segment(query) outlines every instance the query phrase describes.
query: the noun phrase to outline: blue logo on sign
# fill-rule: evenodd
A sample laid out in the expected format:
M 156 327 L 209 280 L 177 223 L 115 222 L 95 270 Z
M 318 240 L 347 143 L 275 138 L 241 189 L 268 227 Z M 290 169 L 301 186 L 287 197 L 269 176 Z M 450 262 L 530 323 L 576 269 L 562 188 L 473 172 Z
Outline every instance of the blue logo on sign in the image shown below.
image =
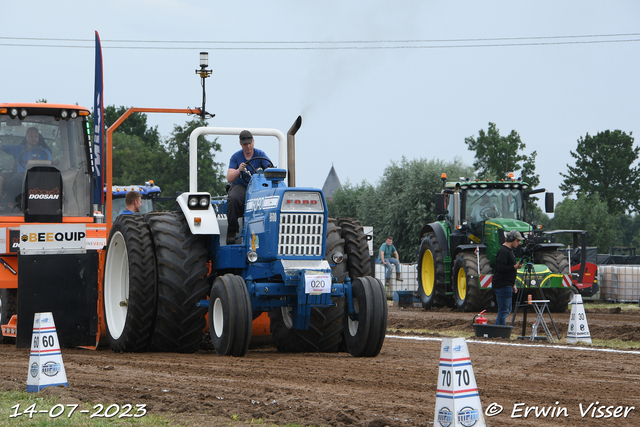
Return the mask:
M 454 347 L 454 352 L 458 352 L 462 351 L 462 347 L 461 345 L 457 345 L 459 346 Z
M 30 369 L 30 373 L 33 378 L 34 378 L 37 376 L 39 368 L 37 363 L 34 362 L 31 366 Z
M 445 346 L 443 349 L 443 351 L 448 352 L 449 350 L 449 346 Z
M 459 423 L 466 427 L 470 427 L 476 424 L 479 419 L 479 412 L 471 407 L 465 407 L 458 412 L 457 417 Z
M 438 415 L 438 420 L 439 424 L 443 427 L 449 427 L 453 422 L 453 413 L 446 407 L 444 407 L 439 410 Z
M 42 370 L 44 374 L 50 377 L 57 375 L 61 368 L 60 364 L 59 364 L 55 362 L 48 362 L 43 365 Z

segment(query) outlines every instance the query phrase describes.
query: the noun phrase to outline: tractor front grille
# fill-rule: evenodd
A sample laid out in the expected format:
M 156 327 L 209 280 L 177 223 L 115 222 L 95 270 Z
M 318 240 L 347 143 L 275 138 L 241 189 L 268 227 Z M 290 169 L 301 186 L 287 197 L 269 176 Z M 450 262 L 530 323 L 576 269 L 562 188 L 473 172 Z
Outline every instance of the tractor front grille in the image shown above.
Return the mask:
M 322 255 L 322 246 L 324 235 L 323 222 L 324 224 L 324 214 L 288 213 L 280 213 L 280 219 L 278 249 L 278 255 L 303 256 L 315 256 Z

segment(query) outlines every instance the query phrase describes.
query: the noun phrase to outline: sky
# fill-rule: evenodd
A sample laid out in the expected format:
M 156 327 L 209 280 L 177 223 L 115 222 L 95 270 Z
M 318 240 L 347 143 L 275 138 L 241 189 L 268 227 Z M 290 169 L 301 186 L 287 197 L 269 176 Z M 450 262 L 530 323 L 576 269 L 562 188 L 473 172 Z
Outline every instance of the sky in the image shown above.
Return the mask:
M 296 137 L 296 186 L 321 188 L 333 165 L 341 182 L 377 184 L 392 162 L 417 159 L 452 161 L 457 158 L 470 166 L 474 160 L 464 141 L 493 122 L 504 136 L 515 130 L 526 145 L 523 155 L 537 151 L 536 171 L 540 176 L 540 186 L 555 193 L 556 203 L 563 199 L 559 187 L 580 137 L 609 129 L 637 133 L 640 116 L 640 1 L 438 1 L 416 0 L 386 1 L 224 1 L 150 0 L 71 3 L 35 0 L 26 2 L 3 2 L 3 24 L 0 28 L 1 78 L 0 102 L 33 102 L 39 99 L 93 107 L 94 75 L 94 31 L 98 31 L 102 41 L 104 68 L 104 101 L 106 105 L 158 108 L 194 108 L 202 105 L 202 89 L 195 71 L 199 66 L 199 52 L 207 50 L 212 74 L 206 81 L 206 110 L 214 115 L 209 126 L 275 128 L 285 133 L 300 114 L 303 124 Z M 173 114 L 148 114 L 148 123 L 167 139 L 176 124 L 182 126 L 190 117 Z M 221 137 L 222 150 L 215 159 L 227 165 L 231 155 L 240 148 L 236 137 Z M 274 138 L 256 137 L 256 146 L 277 160 L 278 145 Z

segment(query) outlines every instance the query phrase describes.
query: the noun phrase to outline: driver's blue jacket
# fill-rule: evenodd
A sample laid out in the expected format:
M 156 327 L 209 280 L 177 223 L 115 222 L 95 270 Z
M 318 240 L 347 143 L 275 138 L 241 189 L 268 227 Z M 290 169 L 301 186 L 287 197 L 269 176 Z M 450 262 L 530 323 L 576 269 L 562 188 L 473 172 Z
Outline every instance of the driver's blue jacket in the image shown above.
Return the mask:
M 260 159 L 256 160 L 246 159 L 243 150 L 239 150 L 231 156 L 229 164 L 229 169 L 237 169 L 241 163 L 248 163 L 247 170 L 253 173 L 252 167 L 257 170 L 259 168 L 266 169 L 270 164 L 269 160 Z M 246 172 L 242 172 L 236 180 L 231 184 L 247 187 L 250 177 Z M 254 152 L 252 158 L 258 157 L 269 158 L 264 151 L 254 148 Z M 242 179 L 242 175 L 244 175 L 245 180 Z
M 24 173 L 25 171 L 25 167 L 28 161 L 33 159 L 44 160 L 52 160 L 50 151 L 48 149 L 41 147 L 37 147 L 33 149 L 29 149 L 28 146 L 22 144 L 12 145 L 3 144 L 0 148 L 1 150 L 13 155 L 17 163 L 17 172 Z

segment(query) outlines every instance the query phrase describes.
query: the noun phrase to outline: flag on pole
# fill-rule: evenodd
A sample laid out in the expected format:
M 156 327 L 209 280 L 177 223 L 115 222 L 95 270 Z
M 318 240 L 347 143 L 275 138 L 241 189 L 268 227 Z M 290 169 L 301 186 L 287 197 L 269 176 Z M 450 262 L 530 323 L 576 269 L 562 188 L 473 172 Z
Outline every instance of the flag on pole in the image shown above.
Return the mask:
M 103 151 L 104 122 L 103 97 L 103 73 L 102 56 L 100 40 L 97 30 L 95 33 L 95 78 L 94 101 L 94 121 L 93 144 L 93 159 L 94 175 L 96 182 L 93 195 L 93 200 L 94 204 L 104 204 L 104 193 L 103 188 L 104 184 L 102 155 Z

